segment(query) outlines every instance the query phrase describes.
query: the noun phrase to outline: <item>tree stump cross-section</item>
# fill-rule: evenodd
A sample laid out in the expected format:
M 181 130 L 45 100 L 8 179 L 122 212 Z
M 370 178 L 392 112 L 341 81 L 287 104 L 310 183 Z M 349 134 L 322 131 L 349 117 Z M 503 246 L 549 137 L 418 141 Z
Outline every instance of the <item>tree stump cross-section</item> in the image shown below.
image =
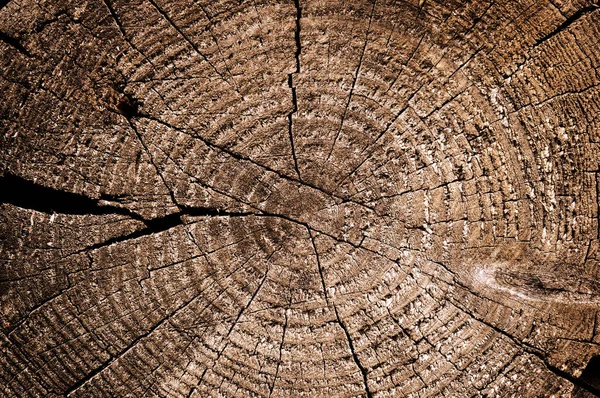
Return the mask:
M 600 5 L 592 0 L 426 0 L 216 0 L 0 0 L 0 397 L 240 397 L 244 396 L 369 397 L 591 397 L 600 395 L 600 248 L 599 243 L 600 133 Z

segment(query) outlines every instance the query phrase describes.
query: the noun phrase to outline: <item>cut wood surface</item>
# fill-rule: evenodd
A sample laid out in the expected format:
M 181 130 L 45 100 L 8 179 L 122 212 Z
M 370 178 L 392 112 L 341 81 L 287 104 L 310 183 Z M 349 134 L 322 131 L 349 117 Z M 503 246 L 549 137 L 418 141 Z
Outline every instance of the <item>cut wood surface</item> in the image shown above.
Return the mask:
M 171 0 L 2 0 L 0 8 L 0 396 L 139 397 L 542 397 L 592 397 L 600 394 L 600 283 L 599 208 L 600 180 L 600 7 L 590 0 L 407 0 L 297 1 Z

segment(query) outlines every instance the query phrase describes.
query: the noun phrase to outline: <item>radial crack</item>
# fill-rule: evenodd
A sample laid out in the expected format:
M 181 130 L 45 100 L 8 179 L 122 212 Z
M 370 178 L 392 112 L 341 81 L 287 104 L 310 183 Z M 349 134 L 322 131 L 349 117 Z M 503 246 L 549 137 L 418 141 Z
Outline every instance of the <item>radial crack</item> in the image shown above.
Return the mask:
M 210 140 L 198 134 L 196 130 L 189 128 L 191 132 L 188 131 L 184 128 L 178 127 L 153 116 L 146 114 L 141 114 L 137 117 L 145 118 L 149 120 L 154 121 L 164 126 L 199 140 L 212 149 L 226 154 L 235 159 L 248 162 L 269 172 L 274 173 L 280 178 L 300 184 L 318 191 L 324 194 L 340 200 L 343 202 L 350 202 L 366 209 L 372 212 L 375 212 L 375 208 L 364 203 L 362 203 L 326 190 L 316 185 L 306 181 L 301 181 L 294 177 L 290 176 L 250 158 L 221 145 L 217 144 Z
M 293 83 L 293 74 L 288 74 L 288 80 L 289 86 L 292 91 L 292 100 L 293 108 L 288 115 L 288 132 L 289 136 L 292 155 L 293 157 L 295 170 L 297 174 L 299 181 L 302 181 L 298 165 L 294 142 L 293 125 L 293 115 L 298 112 L 297 102 L 296 89 Z
M 592 4 L 579 10 L 572 15 L 568 18 L 562 23 L 553 30 L 541 38 L 536 41 L 535 46 L 536 47 L 540 45 L 550 39 L 569 28 L 570 26 L 581 18 L 590 13 L 598 9 L 600 5 L 596 4 Z
M 267 267 L 265 273 L 258 286 L 247 303 L 240 310 L 236 318 L 228 330 L 227 335 L 220 340 L 222 341 L 228 339 L 234 329 L 239 323 L 239 321 L 244 313 L 250 306 L 262 288 L 266 280 L 267 280 L 270 268 Z M 212 367 L 216 366 L 223 353 L 228 346 L 230 341 L 226 341 L 224 346 L 220 349 L 213 363 Z M 198 381 L 191 391 L 189 396 L 191 396 L 191 393 L 200 386 L 206 374 L 209 369 L 207 366 L 202 373 Z M 267 258 L 268 261 L 271 257 L 277 250 L 275 250 Z
M 170 229 L 185 224 L 181 217 L 185 215 L 192 216 L 219 217 L 243 217 L 252 215 L 256 215 L 259 213 L 247 212 L 230 212 L 216 208 L 181 206 L 181 211 L 170 214 L 166 216 L 153 219 L 145 220 L 146 228 L 141 229 L 128 234 L 112 238 L 85 248 L 75 253 L 97 249 L 130 240 L 136 239 L 141 237 L 153 235 Z
M 586 382 L 555 366 L 548 363 L 546 355 L 537 348 L 531 345 L 521 341 L 509 333 L 477 316 L 449 298 L 448 302 L 453 306 L 473 319 L 487 326 L 496 332 L 506 337 L 526 352 L 539 358 L 549 371 L 553 373 L 557 376 L 564 379 L 581 388 L 599 397 L 600 397 L 600 389 L 594 387 Z
M 21 44 L 20 40 L 17 39 L 11 36 L 6 33 L 0 31 L 0 41 L 1 41 L 17 50 L 19 52 L 29 58 L 31 58 L 32 57 L 28 50 Z
M 155 161 L 148 147 L 144 141 L 142 137 L 134 123 L 132 122 L 131 117 L 124 114 L 129 124 L 143 148 L 145 152 L 148 157 L 151 164 L 156 171 L 158 176 L 161 180 L 167 191 L 170 197 L 172 202 L 177 208 L 181 210 L 181 207 L 176 199 L 173 191 L 170 187 L 161 171 Z
M 0 190 L 0 203 L 7 204 L 22 208 L 50 214 L 56 213 L 76 215 L 107 215 L 116 214 L 128 216 L 136 220 L 145 221 L 141 216 L 125 208 L 109 205 L 102 204 L 100 199 L 93 199 L 84 195 L 56 189 L 42 185 L 11 173 L 7 173 L 0 178 L 0 186 L 11 187 L 9 188 Z
M 325 281 L 322 266 L 314 237 L 312 233 L 312 231 L 307 225 L 306 227 L 307 229 L 310 237 L 313 249 L 315 253 L 318 269 L 325 298 L 327 304 L 329 307 L 329 301 L 326 284 Z
M 279 347 L 279 356 L 273 381 L 271 385 L 270 384 L 269 394 L 270 398 L 272 394 L 277 380 L 282 359 L 282 351 L 285 340 L 286 333 L 288 326 L 288 318 L 287 309 L 285 309 L 284 314 L 284 319 L 285 317 L 283 328 L 281 341 Z
M 201 296 L 203 292 L 200 292 L 187 301 L 180 305 L 176 310 L 162 318 L 161 320 L 156 323 L 144 333 L 138 336 L 125 347 L 116 354 L 110 357 L 91 372 L 68 388 L 64 393 L 65 396 L 68 396 L 77 390 L 111 366 L 114 362 L 121 358 L 131 350 L 142 340 L 150 335 L 166 322 L 172 318 L 194 301 L 196 299 Z
M 292 92 L 292 101 L 293 107 L 288 116 L 288 130 L 292 155 L 294 161 L 294 165 L 299 181 L 302 181 L 298 165 L 297 155 L 295 150 L 293 128 L 293 116 L 298 110 L 296 88 L 293 81 L 293 73 L 288 74 L 288 84 Z M 300 57 L 301 51 L 300 28 L 301 30 L 300 24 L 301 14 L 302 10 L 299 3 L 299 0 L 294 1 L 296 12 L 296 23 L 294 35 L 296 47 L 295 56 L 296 68 L 295 72 L 296 74 L 300 73 Z
M 340 326 L 344 332 L 354 361 L 357 366 L 362 374 L 365 391 L 368 398 L 372 398 L 372 394 L 369 388 L 368 383 L 368 375 L 367 371 L 361 363 L 359 358 L 355 350 L 353 342 L 348 330 L 346 326 L 339 315 L 337 308 L 334 303 L 333 307 L 337 320 L 337 321 Z
M 241 95 L 235 84 L 236 83 L 232 84 L 216 67 L 210 60 L 205 53 L 203 53 L 197 45 L 193 42 L 191 40 L 187 34 L 176 24 L 174 22 L 168 14 L 161 8 L 158 5 L 154 0 L 148 0 L 149 2 L 158 12 L 169 24 L 192 48 L 196 53 L 202 57 L 204 61 L 208 63 L 210 66 L 220 78 L 228 84 L 232 85 L 235 89 L 237 93 Z
M 296 19 L 295 36 L 296 50 L 295 54 L 296 66 L 296 73 L 300 73 L 300 57 L 302 48 L 301 43 L 300 34 L 301 30 L 301 26 L 300 21 L 302 17 L 302 8 L 300 7 L 299 0 L 295 0 L 294 2 L 296 10 Z
M 365 391 L 368 398 L 372 397 L 368 384 L 368 373 L 360 361 L 354 347 L 352 339 L 346 326 L 340 316 L 337 307 L 335 303 L 331 303 L 335 313 L 337 322 L 343 330 L 354 361 L 362 375 Z M 315 254 L 322 285 L 322 286 L 328 307 L 330 304 L 328 297 L 327 288 L 324 277 L 322 267 L 315 240 L 311 230 L 307 225 L 306 227 L 308 231 Z
M 351 102 L 354 90 L 359 76 L 367 46 L 369 33 L 370 33 L 371 24 L 374 14 L 376 0 L 374 0 L 366 32 L 365 37 L 364 43 L 361 52 L 358 64 L 354 75 L 352 84 L 348 98 L 340 123 L 340 125 L 335 136 L 328 154 L 326 161 L 330 159 L 336 143 L 343 128 L 344 123 L 346 116 L 348 110 Z
M 140 50 L 127 36 L 124 27 L 121 22 L 110 0 L 102 0 L 109 11 L 111 16 L 118 28 L 124 40 L 136 51 L 143 57 L 146 62 L 151 65 L 155 71 L 156 67 L 152 62 L 147 56 L 147 55 Z
M 205 29 L 209 29 L 213 40 L 219 52 L 222 61 L 228 74 L 235 83 L 235 79 L 227 63 L 226 59 L 223 54 L 221 47 L 218 41 L 213 29 L 214 23 L 213 18 L 208 12 L 201 2 L 195 0 L 194 3 L 198 5 L 206 17 L 208 19 L 209 23 Z

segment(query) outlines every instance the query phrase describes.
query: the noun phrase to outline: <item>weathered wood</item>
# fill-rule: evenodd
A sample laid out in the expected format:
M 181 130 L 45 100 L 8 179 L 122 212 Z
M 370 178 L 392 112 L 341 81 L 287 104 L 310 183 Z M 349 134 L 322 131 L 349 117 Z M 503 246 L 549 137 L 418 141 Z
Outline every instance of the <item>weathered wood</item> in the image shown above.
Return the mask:
M 333 1 L 77 0 L 16 0 L 0 2 L 1 257 L 0 274 L 0 396 L 41 396 L 330 396 L 480 396 L 593 396 L 600 392 L 599 359 L 600 263 L 598 209 L 600 158 L 600 8 L 590 0 L 458 1 Z

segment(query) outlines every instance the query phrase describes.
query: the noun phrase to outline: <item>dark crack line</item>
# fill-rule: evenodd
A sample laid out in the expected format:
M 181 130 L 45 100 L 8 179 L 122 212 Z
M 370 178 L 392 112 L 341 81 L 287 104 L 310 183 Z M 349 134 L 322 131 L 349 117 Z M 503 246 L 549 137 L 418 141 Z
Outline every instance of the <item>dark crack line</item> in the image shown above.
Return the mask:
M 340 180 L 338 186 L 358 170 L 366 161 L 370 159 L 373 154 L 366 150 L 371 148 L 379 141 L 382 136 L 386 134 L 393 123 L 405 112 L 410 108 L 410 102 L 420 91 L 426 84 L 430 84 L 431 82 L 426 83 L 422 83 L 420 87 L 410 95 L 410 96 L 406 101 L 406 105 L 394 116 L 392 120 L 388 122 L 384 128 L 372 143 L 367 145 L 361 152 L 361 154 L 367 152 L 367 156 L 349 173 Z M 406 62 L 401 65 L 401 69 L 387 89 L 385 93 L 389 91 L 399 78 L 408 64 L 413 59 L 425 36 L 426 31 L 421 37 L 417 45 L 412 52 Z M 467 31 L 470 32 L 485 15 L 494 4 L 493 0 L 486 8 L 481 15 L 477 17 Z M 483 48 L 483 46 L 478 49 L 449 76 L 448 79 L 469 63 Z M 445 57 L 446 52 L 444 50 L 444 53 L 438 62 L 430 67 L 427 72 L 429 74 L 434 67 Z M 459 34 L 457 33 L 453 36 L 452 40 L 456 39 Z M 436 111 L 440 109 L 438 108 L 433 110 Z M 446 105 L 446 102 L 442 105 L 442 106 Z
M 406 101 L 406 105 L 398 111 L 396 115 L 387 123 L 382 131 L 378 135 L 373 142 L 367 145 L 361 152 L 361 155 L 367 151 L 366 155 L 361 162 L 360 162 L 347 174 L 336 184 L 339 186 L 351 176 L 370 159 L 374 154 L 376 150 L 375 146 L 380 139 L 388 132 L 391 127 L 410 107 L 410 102 L 420 91 L 425 85 L 424 83 L 415 91 L 414 91 Z M 371 149 L 368 151 L 366 150 Z
M 585 93 L 600 86 L 600 84 L 596 83 L 579 90 L 570 90 L 558 93 L 551 96 L 541 101 L 534 103 L 529 103 L 521 106 L 511 111 L 504 114 L 506 118 L 507 117 L 519 113 L 523 110 L 531 107 L 538 108 L 548 103 L 561 98 L 569 96 L 577 96 Z M 502 120 L 503 118 L 497 119 Z M 497 120 L 493 122 L 494 124 Z
M 127 209 L 114 206 L 106 206 L 99 204 L 99 201 L 82 195 L 56 190 L 39 185 L 10 174 L 0 177 L 0 186 L 4 184 L 17 189 L 4 189 L 0 191 L 0 203 L 7 203 L 19 207 L 38 211 L 50 214 L 54 212 L 81 215 L 99 215 L 122 214 L 143 222 L 146 227 L 128 234 L 111 238 L 84 248 L 73 253 L 78 254 L 134 239 L 159 233 L 184 224 L 182 216 L 203 217 L 244 217 L 248 216 L 280 218 L 315 231 L 339 242 L 348 244 L 355 248 L 360 248 L 379 255 L 380 253 L 361 246 L 349 241 L 340 239 L 326 232 L 311 227 L 306 223 L 284 215 L 265 211 L 250 205 L 256 211 L 248 212 L 234 212 L 212 207 L 198 207 L 182 205 L 177 205 L 179 210 L 166 216 L 152 219 L 146 219 Z M 39 201 L 43 196 L 44 202 Z M 219 191 L 215 192 L 225 194 Z
M 296 183 L 298 183 L 318 191 L 326 195 L 342 201 L 341 203 L 350 202 L 366 209 L 372 212 L 375 212 L 375 208 L 360 202 L 339 195 L 328 191 L 314 184 L 305 181 L 301 181 L 293 177 L 278 171 L 241 154 L 219 145 L 199 135 L 197 131 L 191 128 L 190 127 L 191 133 L 184 128 L 178 127 L 153 116 L 146 114 L 139 114 L 138 117 L 147 119 L 152 121 L 201 141 L 207 146 L 212 149 L 226 154 L 237 160 L 248 162 L 269 172 L 274 173 L 281 178 Z
M 73 253 L 76 254 L 95 250 L 115 244 L 159 233 L 167 230 L 182 224 L 180 213 L 175 213 L 167 216 L 155 219 L 147 222 L 147 227 L 128 234 L 115 237 L 106 240 L 89 246 Z
M 400 70 L 393 80 L 389 85 L 384 94 L 387 94 L 395 84 L 397 81 L 402 75 L 402 74 L 410 62 L 414 57 L 420 46 L 427 32 L 426 32 L 420 37 L 419 41 L 411 53 L 406 61 L 407 62 L 402 63 L 401 66 Z
M 215 279 L 207 286 L 202 290 L 192 296 L 190 299 L 183 303 L 173 311 L 165 315 L 162 319 L 157 322 L 145 332 L 138 336 L 125 347 L 116 354 L 112 356 L 87 375 L 68 388 L 62 395 L 68 396 L 80 388 L 88 382 L 109 368 L 113 363 L 121 358 L 134 348 L 140 341 L 149 336 L 161 326 L 168 322 L 172 325 L 172 319 L 184 310 L 193 302 L 197 299 L 203 296 L 206 291 L 222 280 L 232 275 L 245 265 L 245 263 L 221 279 Z M 207 277 L 213 277 L 217 271 L 210 273 Z M 214 302 L 210 301 L 203 309 L 204 310 Z M 217 299 L 228 290 L 226 289 L 217 296 Z M 202 253 L 207 258 L 205 252 Z
M 139 141 L 147 155 L 151 164 L 156 171 L 159 178 L 160 178 L 168 192 L 172 202 L 177 208 L 181 210 L 181 207 L 176 199 L 173 191 L 168 184 L 165 178 L 160 169 L 156 163 L 148 147 L 144 141 L 142 137 L 134 123 L 132 122 L 131 117 L 124 115 Z
M 192 296 L 191 299 L 180 305 L 176 310 L 164 317 L 144 333 L 138 336 L 115 355 L 111 357 L 83 378 L 79 380 L 68 388 L 64 393 L 65 396 L 68 396 L 80 388 L 112 365 L 116 361 L 122 357 L 136 346 L 138 342 L 147 337 L 155 331 L 161 326 L 203 294 L 201 292 Z
M 302 17 L 302 8 L 300 7 L 299 0 L 294 0 L 294 3 L 296 11 L 296 19 L 295 36 L 296 50 L 295 54 L 296 66 L 296 73 L 300 73 L 300 57 L 302 48 L 301 43 L 300 34 L 301 30 L 301 26 L 300 21 Z
M 1 41 L 8 45 L 12 47 L 20 53 L 27 57 L 27 58 L 31 58 L 32 56 L 26 48 L 22 45 L 20 40 L 9 35 L 9 34 L 0 31 L 0 41 Z
M 549 33 L 537 40 L 534 47 L 538 46 L 564 31 L 568 29 L 571 25 L 586 15 L 591 13 L 599 8 L 600 6 L 599 4 L 593 4 L 579 10 L 572 15 L 568 18 L 561 24 Z
M 241 308 L 236 318 L 228 330 L 227 335 L 223 337 L 221 341 L 228 339 L 234 329 L 240 322 L 241 317 L 250 306 L 254 300 L 261 290 L 268 277 L 268 275 L 270 268 L 267 268 L 263 277 L 261 281 L 249 300 L 246 305 Z M 229 345 L 229 341 L 226 341 L 222 349 L 220 349 L 213 363 L 212 368 L 216 366 L 221 357 L 223 353 Z M 209 368 L 206 366 L 199 379 L 195 386 L 193 387 L 188 396 L 189 397 L 194 389 L 197 389 L 201 384 Z M 277 250 L 275 250 L 266 258 L 267 262 L 271 257 Z M 248 260 L 239 267 L 240 268 L 244 267 Z
M 209 185 L 200 180 L 196 177 L 188 173 L 184 170 L 175 162 L 169 158 L 174 164 L 177 167 L 185 174 L 189 176 L 192 182 L 200 185 L 205 188 L 217 193 L 218 194 L 223 195 L 239 203 L 246 205 L 256 211 L 246 215 L 253 215 L 257 217 L 272 217 L 281 219 L 313 230 L 314 231 L 326 236 L 338 242 L 347 244 L 357 249 L 365 250 L 381 257 L 389 261 L 394 262 L 394 260 L 387 257 L 381 253 L 350 241 L 342 239 L 319 229 L 312 227 L 306 222 L 301 221 L 289 216 L 283 215 L 285 214 L 274 213 L 264 210 L 252 204 Z
M 53 301 L 59 297 L 64 293 L 68 292 L 74 287 L 71 283 L 68 272 L 66 278 L 66 286 L 60 287 L 56 293 L 44 298 L 38 303 L 28 308 L 27 314 L 16 324 L 10 326 L 9 331 L 7 337 L 13 344 L 17 344 L 11 339 L 14 332 L 27 322 L 28 322 L 31 316 L 42 307 Z M 91 267 L 92 261 L 89 257 L 90 265 Z
M 174 22 L 166 12 L 158 6 L 154 0 L 147 0 L 157 11 L 169 24 L 192 48 L 196 53 L 202 57 L 204 61 L 208 63 L 210 66 L 220 78 L 228 84 L 234 87 L 235 91 L 241 96 L 239 89 L 235 86 L 235 82 L 231 83 L 216 67 L 210 60 L 199 48 L 194 42 L 192 42 L 188 35 L 176 24 Z
M 526 352 L 539 358 L 549 371 L 559 377 L 564 379 L 581 388 L 599 397 L 600 397 L 600 389 L 593 386 L 563 370 L 547 362 L 547 356 L 539 349 L 527 343 L 520 341 L 514 336 L 500 328 L 486 321 L 482 318 L 474 314 L 459 304 L 455 303 L 451 298 L 447 301 L 453 306 L 473 319 L 485 325 L 500 334 L 511 340 L 515 344 Z
M 272 168 L 253 159 L 231 150 L 226 147 L 219 145 L 206 138 L 199 135 L 197 130 L 186 124 L 191 133 L 184 128 L 173 125 L 149 114 L 137 112 L 134 116 L 140 118 L 144 118 L 155 122 L 186 135 L 199 140 L 212 149 L 226 154 L 237 160 L 246 161 L 269 172 L 275 173 L 279 177 L 286 180 L 303 185 L 316 190 L 326 195 L 339 200 L 343 203 L 349 202 L 355 204 L 376 213 L 375 208 L 366 204 L 328 191 L 316 185 L 306 181 L 302 181 Z M 138 133 L 138 138 L 142 137 Z M 176 166 L 183 170 L 174 162 Z
M 348 98 L 340 123 L 339 127 L 333 141 L 327 157 L 325 161 L 329 161 L 333 152 L 334 148 L 343 128 L 344 123 L 353 95 L 360 72 L 362 65 L 368 42 L 368 38 L 370 31 L 371 25 L 375 10 L 376 0 L 374 0 L 366 32 L 363 47 L 360 56 L 357 68 L 356 69 Z
M 227 192 L 228 191 L 221 190 L 203 181 L 195 175 L 186 170 L 177 162 L 170 156 L 170 154 L 160 147 L 157 147 L 166 157 L 179 171 L 187 176 L 192 184 L 197 184 L 206 189 L 230 199 L 239 204 L 245 205 L 251 207 L 257 211 L 261 211 L 258 207 L 251 204 Z
M 497 333 L 507 338 L 523 351 L 540 359 L 547 369 L 559 377 L 565 379 L 575 385 L 599 397 L 600 397 L 600 390 L 584 381 L 557 367 L 548 363 L 546 354 L 541 349 L 519 339 L 501 328 L 487 321 L 483 318 L 470 311 L 462 305 L 456 302 L 452 296 L 448 296 L 446 301 L 458 310 L 476 321 L 490 328 Z M 483 298 L 462 285 L 453 277 L 455 283 L 468 292 L 478 297 Z M 444 268 L 454 276 L 454 272 L 450 271 L 443 263 L 434 262 Z M 440 281 L 449 286 L 453 286 L 449 283 L 440 279 Z M 417 282 L 421 289 L 426 290 L 426 289 Z M 427 275 L 433 278 L 433 275 Z
M 208 27 L 212 38 L 218 50 L 227 73 L 235 84 L 235 78 L 230 69 L 228 65 L 225 57 L 224 57 L 222 49 L 218 41 L 213 28 L 215 24 L 212 16 L 208 12 L 201 2 L 194 0 L 194 3 L 197 4 L 204 14 L 209 22 Z
M 370 398 L 373 396 L 369 388 L 368 383 L 368 375 L 367 371 L 361 363 L 355 350 L 354 346 L 353 341 L 346 326 L 339 315 L 337 308 L 334 303 L 333 307 L 338 323 L 342 329 L 346 337 L 353 359 L 355 363 L 359 369 L 362 375 L 365 391 L 368 398 Z
M 280 367 L 282 360 L 282 351 L 288 326 L 288 320 L 287 307 L 284 311 L 284 322 L 281 341 L 279 347 L 279 356 L 275 372 L 273 381 L 269 389 L 269 398 L 270 398 L 272 394 L 276 384 L 279 373 Z
M 185 216 L 240 217 L 248 216 L 267 217 L 275 217 L 309 228 L 338 242 L 347 244 L 355 248 L 365 250 L 393 262 L 393 261 L 380 253 L 349 241 L 341 239 L 326 232 L 311 227 L 306 223 L 282 214 L 270 213 L 245 202 L 240 201 L 256 210 L 252 212 L 232 212 L 216 208 L 198 207 L 187 206 L 178 204 L 164 177 L 155 163 L 148 148 L 142 138 L 135 125 L 129 117 L 125 117 L 149 158 L 168 191 L 174 204 L 178 209 L 178 211 L 163 217 L 152 219 L 145 219 L 129 210 L 118 207 L 108 206 L 111 211 L 106 213 L 103 209 L 100 214 L 111 214 L 116 212 L 128 215 L 145 223 L 146 228 L 124 235 L 111 238 L 105 241 L 86 247 L 71 254 L 71 255 L 98 249 L 115 244 L 165 231 L 174 227 L 185 224 L 180 217 Z M 197 177 L 194 181 L 220 194 L 230 197 L 239 202 L 240 198 L 232 197 L 223 192 L 203 183 Z M 179 131 L 181 130 L 162 121 L 148 117 L 150 120 L 154 120 L 168 127 Z M 256 163 L 237 155 L 231 154 L 232 157 Z M 265 169 L 274 172 L 283 178 L 294 180 L 269 169 Z M 304 183 L 308 186 L 327 194 L 329 194 L 320 189 Z M 93 209 L 104 207 L 94 204 Z M 0 195 L 7 193 L 3 190 Z M 132 118 L 140 116 L 136 114 Z M 83 214 L 93 213 L 91 211 Z M 350 201 L 357 204 L 361 203 Z M 208 146 L 213 146 L 207 143 Z
M 216 208 L 202 207 L 181 206 L 181 211 L 170 214 L 166 216 L 148 220 L 145 221 L 147 227 L 122 236 L 115 237 L 87 247 L 72 254 L 76 254 L 98 249 L 115 244 L 163 232 L 172 228 L 187 224 L 182 220 L 182 216 L 205 217 L 241 217 L 255 215 L 257 213 L 247 212 L 231 212 Z
M 10 336 L 0 332 L 0 337 L 4 337 L 5 340 L 11 344 L 11 348 L 13 351 L 16 358 L 20 359 L 25 366 L 22 373 L 28 368 L 32 371 L 28 374 L 27 378 L 31 378 L 35 380 L 40 386 L 48 392 L 58 393 L 51 388 L 46 383 L 43 378 L 38 372 L 34 371 L 36 369 L 29 356 L 23 348 L 22 348 L 11 339 Z M 15 373 L 12 378 L 4 385 L 8 385 L 19 376 Z M 6 349 L 3 349 L 2 355 L 5 358 L 9 357 Z
M 319 233 L 332 239 L 337 242 L 347 244 L 357 249 L 362 249 L 379 255 L 383 258 L 387 259 L 393 262 L 392 260 L 379 253 L 365 247 L 359 245 L 350 241 L 339 238 L 326 232 L 316 228 L 312 227 L 306 222 L 300 221 L 286 215 L 277 213 L 273 213 L 263 210 L 258 210 L 255 216 L 262 217 L 272 217 L 277 218 L 293 223 L 297 225 L 302 226 L 308 229 Z
M 293 73 L 288 74 L 288 84 L 292 92 L 292 100 L 293 108 L 288 115 L 288 131 L 295 170 L 298 176 L 298 180 L 302 181 L 299 169 L 298 164 L 294 141 L 293 126 L 293 115 L 297 113 L 298 111 L 296 88 L 293 81 Z M 301 44 L 300 35 L 300 20 L 302 16 L 301 14 L 302 10 L 299 3 L 299 0 L 295 0 L 296 16 L 296 26 L 294 34 L 296 46 L 295 58 L 296 66 L 295 73 L 299 74 L 301 70 L 300 65 Z
M 365 391 L 368 398 L 372 397 L 368 384 L 368 373 L 360 361 L 354 347 L 352 339 L 346 326 L 343 322 L 338 312 L 337 306 L 333 303 L 330 304 L 329 300 L 321 262 L 319 254 L 314 237 L 310 228 L 306 225 L 315 255 L 317 263 L 325 298 L 327 305 L 333 307 L 337 322 L 344 332 L 346 338 L 354 361 L 361 373 L 363 380 Z M 286 321 L 287 323 L 287 316 Z
M 168 361 L 161 362 L 149 372 L 150 377 L 154 377 L 159 369 L 163 368 L 168 368 Z M 154 393 L 153 387 L 155 388 L 157 381 L 152 381 L 154 382 L 149 383 L 140 396 L 145 397 L 150 396 L 149 391 L 153 391 Z M 188 351 L 192 344 L 196 342 L 198 338 L 196 337 L 189 338 L 189 342 L 181 349 L 178 351 L 184 353 Z M 138 390 L 143 389 L 143 384 L 131 391 L 131 395 L 138 396 Z M 191 357 L 187 363 L 184 369 L 186 369 L 192 361 Z M 161 352 L 161 355 L 164 355 L 164 348 Z M 182 383 L 180 378 L 177 383 Z
M 415 20 L 418 20 L 420 16 L 422 11 L 424 10 L 425 6 L 426 0 L 419 0 L 418 10 L 416 15 Z
M 226 275 L 218 279 L 214 279 L 203 291 L 206 291 L 216 284 L 220 287 L 223 286 L 219 283 L 222 281 L 229 278 L 241 270 L 248 270 L 248 263 L 256 256 L 256 252 L 244 260 L 244 262 L 231 271 Z M 210 322 L 202 320 L 199 321 L 186 328 L 177 327 L 179 330 L 186 334 L 190 331 L 203 327 L 207 327 L 219 325 L 231 321 L 233 317 L 229 316 Z M 200 256 L 204 257 L 207 262 L 215 270 L 206 276 L 206 278 L 213 278 L 220 270 L 209 261 L 208 256 L 215 252 L 214 250 L 211 252 L 203 252 Z M 212 301 L 205 305 L 199 313 L 203 312 L 217 299 L 227 292 L 230 287 L 228 284 L 221 293 Z M 230 328 L 226 337 L 228 337 L 236 325 L 240 323 L 239 319 L 242 315 L 238 313 L 238 316 L 234 323 Z M 242 313 L 250 305 L 251 301 L 249 301 L 242 309 Z M 221 349 L 221 353 L 226 349 L 227 343 L 226 346 Z M 243 289 L 250 285 L 248 284 L 242 286 Z M 252 297 L 254 297 L 259 293 L 255 292 Z M 172 321 L 169 323 L 173 324 Z M 261 285 L 264 283 L 264 280 Z
M 297 102 L 296 89 L 293 83 L 293 75 L 289 73 L 288 78 L 289 87 L 290 87 L 292 91 L 292 100 L 293 108 L 288 115 L 288 131 L 291 149 L 295 170 L 297 174 L 299 181 L 303 181 L 302 180 L 299 169 L 297 157 L 295 147 L 294 141 L 293 126 L 293 115 L 298 112 Z
M 155 170 L 158 176 L 161 180 L 174 206 L 176 206 L 180 212 L 182 208 L 178 202 L 173 191 L 170 187 L 160 169 L 156 163 L 152 154 L 132 120 L 134 117 L 141 118 L 142 116 L 139 111 L 139 102 L 130 94 L 125 94 L 118 105 L 118 111 L 109 109 L 109 111 L 120 115 L 126 119 L 132 131 L 134 132 L 135 136 L 141 145 L 143 150 L 148 157 L 149 162 Z
M 425 128 L 430 131 L 430 125 L 426 122 L 431 116 L 433 114 L 442 110 L 445 106 L 454 101 L 459 97 L 464 94 L 475 86 L 474 84 L 468 85 L 462 90 L 452 95 L 447 99 L 430 111 L 429 113 L 422 117 L 417 113 L 415 112 L 416 115 L 420 120 Z M 453 74 L 457 72 L 469 62 L 470 62 L 471 58 L 470 58 L 466 62 L 453 72 Z
M 311 229 L 307 226 L 306 226 L 312 245 L 313 249 L 315 253 L 318 270 L 320 277 L 325 299 L 328 306 L 329 306 L 329 300 L 328 296 L 327 289 L 324 277 L 322 265 L 320 259 L 319 253 L 317 249 L 315 240 Z
M 373 156 L 376 149 L 375 144 L 388 132 L 390 128 L 407 110 L 411 109 L 411 105 L 410 103 L 426 84 L 430 84 L 432 82 L 423 82 L 417 90 L 413 91 L 406 101 L 406 105 L 388 122 L 372 143 L 368 144 L 365 148 L 362 149 L 361 154 L 367 153 L 366 155 L 360 163 L 337 183 L 339 187 L 348 178 L 352 175 L 367 161 Z M 441 62 L 445 55 L 445 51 L 440 59 L 428 69 L 428 73 Z M 461 64 L 458 69 L 462 68 L 466 64 Z
M 146 62 L 150 65 L 154 71 L 156 71 L 156 67 L 148 57 L 148 56 L 139 49 L 127 36 L 124 27 L 121 22 L 110 0 L 103 0 L 104 3 L 108 10 L 111 16 L 118 28 L 123 38 L 128 44 L 130 46 L 143 57 Z
M 0 203 L 49 214 L 92 215 L 111 215 L 115 214 L 128 216 L 139 221 L 148 222 L 144 218 L 128 209 L 110 205 L 103 205 L 99 199 L 94 199 L 84 195 L 60 190 L 42 185 L 11 173 L 6 173 L 0 179 Z
M 253 293 L 251 297 L 245 306 L 241 308 L 235 320 L 232 324 L 227 333 L 226 338 L 229 338 L 235 327 L 239 322 L 242 316 L 245 312 L 250 306 L 261 290 L 268 277 L 269 268 L 267 268 L 264 275 L 259 284 L 259 285 Z M 266 258 L 267 262 L 271 257 L 277 250 L 276 250 Z M 224 351 L 224 348 L 219 355 Z M 245 265 L 246 263 L 242 264 Z
M 511 365 L 514 365 L 517 358 L 522 356 L 524 354 L 519 352 L 518 352 L 513 355 L 504 363 L 502 367 L 497 370 L 495 376 L 494 376 L 487 381 L 486 384 L 481 387 L 474 387 L 480 392 L 485 390 L 490 385 L 498 380 L 508 369 Z
M 454 284 L 454 287 L 458 287 L 482 300 L 492 302 L 500 307 L 510 308 L 505 304 L 501 303 L 501 302 L 485 296 L 473 290 L 459 279 L 456 273 L 453 271 L 445 264 L 427 257 L 425 257 L 426 260 L 443 268 L 447 272 L 452 275 L 452 280 Z M 421 272 L 429 276 L 433 279 L 440 281 L 451 287 L 451 284 L 434 276 L 423 271 Z M 539 308 L 526 303 L 520 303 L 524 306 L 530 307 L 535 310 Z
M 458 32 L 454 35 L 452 40 L 453 40 L 460 36 L 462 38 L 466 37 L 471 35 L 471 33 L 475 27 L 479 24 L 491 8 L 496 4 L 494 0 L 492 0 L 481 14 L 476 16 L 473 20 L 473 22 L 469 28 L 463 32 L 459 33 Z

